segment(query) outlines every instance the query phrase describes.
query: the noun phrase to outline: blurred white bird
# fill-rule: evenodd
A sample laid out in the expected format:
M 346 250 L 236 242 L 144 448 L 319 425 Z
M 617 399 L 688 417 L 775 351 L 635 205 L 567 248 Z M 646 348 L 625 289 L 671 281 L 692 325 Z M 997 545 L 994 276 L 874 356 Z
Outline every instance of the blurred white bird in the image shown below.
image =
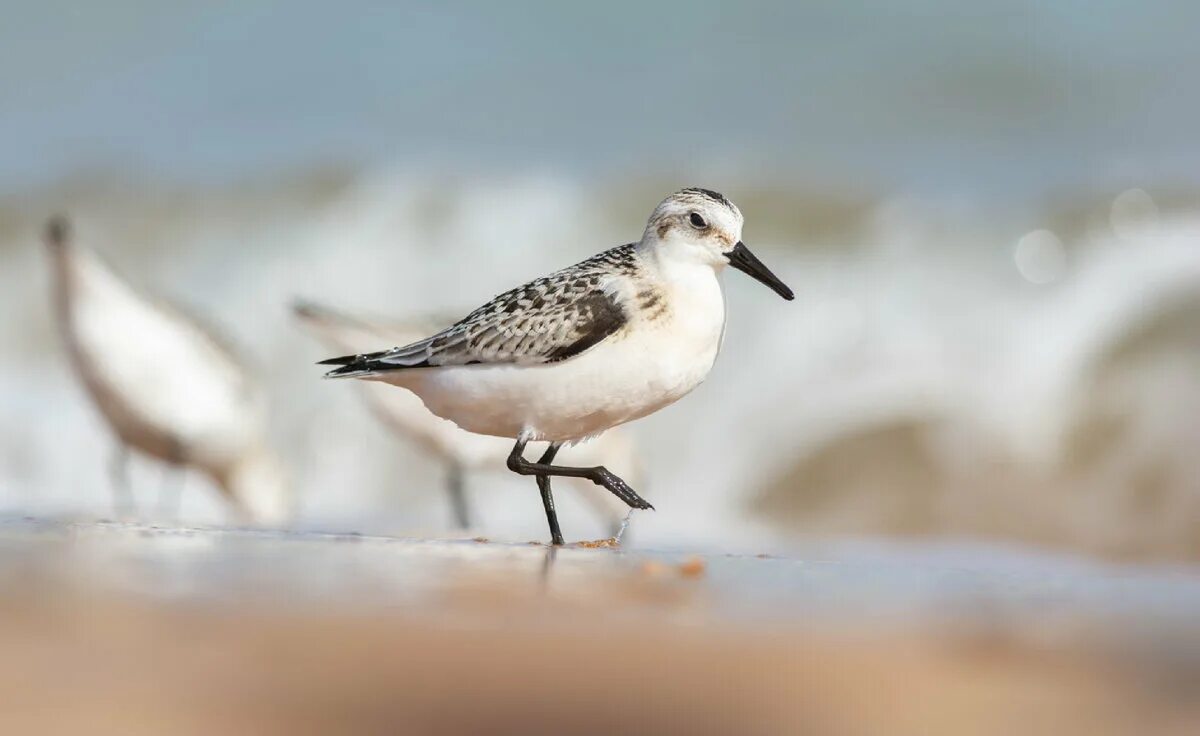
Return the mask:
M 274 525 L 285 522 L 292 511 L 282 468 L 265 442 L 265 400 L 246 369 L 214 334 L 172 305 L 139 293 L 91 251 L 73 243 L 68 220 L 57 216 L 46 225 L 45 238 L 53 266 L 56 313 L 73 363 L 90 396 L 117 436 L 119 444 L 112 466 L 115 498 L 119 512 L 133 509 L 126 468 L 130 448 L 172 465 L 194 468 L 210 476 L 242 521 Z
M 446 487 L 457 527 L 471 527 L 470 505 L 465 496 L 465 477 L 468 472 L 506 472 L 506 461 L 511 443 L 501 438 L 468 432 L 431 413 L 416 395 L 374 382 L 359 382 L 367 405 L 377 418 L 402 437 L 414 443 L 441 461 L 445 467 Z M 304 327 L 330 349 L 351 352 L 365 350 L 380 344 L 408 344 L 441 327 L 433 320 L 405 323 L 346 314 L 312 302 L 300 301 L 293 305 L 294 313 Z M 620 468 L 632 482 L 638 482 L 640 474 L 634 444 L 626 431 L 614 430 L 586 443 L 564 450 L 565 455 L 578 462 Z M 577 480 L 577 484 L 584 499 L 594 508 L 614 534 L 625 514 L 625 506 L 608 493 L 583 480 Z

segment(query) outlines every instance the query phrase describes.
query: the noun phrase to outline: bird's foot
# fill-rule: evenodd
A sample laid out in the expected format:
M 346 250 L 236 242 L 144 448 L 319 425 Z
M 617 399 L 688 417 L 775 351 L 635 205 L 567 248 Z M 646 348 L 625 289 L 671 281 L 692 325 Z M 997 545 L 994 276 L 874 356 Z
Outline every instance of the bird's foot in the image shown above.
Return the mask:
M 653 510 L 654 506 L 641 497 L 623 480 L 605 468 L 597 468 L 597 477 L 596 482 L 603 486 L 618 498 L 632 508 L 644 510 Z

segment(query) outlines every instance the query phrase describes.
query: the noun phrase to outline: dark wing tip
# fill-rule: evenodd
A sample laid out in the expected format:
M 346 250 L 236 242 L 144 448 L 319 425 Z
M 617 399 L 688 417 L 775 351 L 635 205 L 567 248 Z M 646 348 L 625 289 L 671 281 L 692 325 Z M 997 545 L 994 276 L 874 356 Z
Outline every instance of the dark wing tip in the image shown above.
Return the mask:
M 347 355 L 323 360 L 318 362 L 317 365 L 326 365 L 347 366 L 363 360 L 364 356 L 360 355 Z
M 586 319 L 578 320 L 573 342 L 558 346 L 543 355 L 545 361 L 551 363 L 569 359 L 591 348 L 624 326 L 628 320 L 628 316 L 623 308 L 609 294 L 598 292 L 587 296 L 577 302 L 575 307 L 581 307 Z

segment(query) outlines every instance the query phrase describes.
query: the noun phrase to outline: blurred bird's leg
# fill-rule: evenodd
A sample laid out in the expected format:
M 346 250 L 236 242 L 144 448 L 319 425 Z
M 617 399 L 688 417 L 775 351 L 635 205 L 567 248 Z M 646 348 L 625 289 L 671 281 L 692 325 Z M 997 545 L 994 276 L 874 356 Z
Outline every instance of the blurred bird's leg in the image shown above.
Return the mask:
M 186 481 L 186 475 L 183 467 L 164 464 L 163 478 L 159 493 L 158 516 L 167 521 L 176 522 L 178 518 L 183 488 Z
M 456 462 L 450 462 L 447 471 L 447 489 L 453 514 L 457 527 L 464 530 L 470 528 L 470 516 L 468 504 L 465 494 L 465 470 L 461 464 Z
M 136 510 L 128 473 L 129 453 L 127 446 L 122 443 L 117 445 L 110 462 L 109 469 L 113 495 L 114 513 L 119 520 L 136 515 Z

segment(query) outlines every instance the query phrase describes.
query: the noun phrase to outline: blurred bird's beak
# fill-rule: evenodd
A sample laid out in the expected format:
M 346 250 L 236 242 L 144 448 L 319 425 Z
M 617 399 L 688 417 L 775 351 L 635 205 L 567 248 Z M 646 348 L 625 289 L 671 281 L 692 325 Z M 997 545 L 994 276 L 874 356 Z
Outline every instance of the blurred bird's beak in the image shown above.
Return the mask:
M 44 229 L 43 238 L 46 244 L 51 248 L 56 250 L 64 248 L 68 243 L 70 236 L 70 223 L 65 216 L 60 215 L 56 215 L 47 222 Z
M 785 299 L 790 301 L 794 299 L 794 293 L 777 277 L 747 248 L 743 242 L 739 241 L 732 250 L 725 254 L 731 266 L 747 274 L 756 280 L 770 288 Z

